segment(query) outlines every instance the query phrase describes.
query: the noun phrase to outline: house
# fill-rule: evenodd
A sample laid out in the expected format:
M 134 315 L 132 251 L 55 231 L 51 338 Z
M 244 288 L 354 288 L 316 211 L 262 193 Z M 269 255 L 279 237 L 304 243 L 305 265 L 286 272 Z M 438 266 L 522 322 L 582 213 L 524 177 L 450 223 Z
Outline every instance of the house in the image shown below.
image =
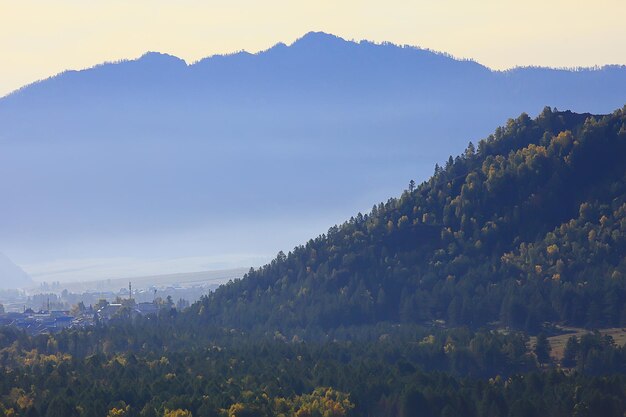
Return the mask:
M 97 313 L 99 318 L 102 320 L 107 321 L 109 320 L 119 312 L 123 305 L 120 303 L 110 303 L 100 308 Z
M 159 306 L 156 303 L 152 302 L 142 302 L 135 305 L 134 312 L 142 316 L 146 316 L 152 314 L 157 315 L 159 310 Z

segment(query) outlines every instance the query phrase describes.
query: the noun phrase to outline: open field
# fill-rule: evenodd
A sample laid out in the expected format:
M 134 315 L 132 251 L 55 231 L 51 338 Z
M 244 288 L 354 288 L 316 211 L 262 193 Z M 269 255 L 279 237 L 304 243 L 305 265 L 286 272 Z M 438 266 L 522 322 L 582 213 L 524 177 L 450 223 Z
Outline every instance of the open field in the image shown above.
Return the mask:
M 579 338 L 588 333 L 592 333 L 592 331 L 584 328 L 566 327 L 560 327 L 558 328 L 564 332 L 561 334 L 548 337 L 551 348 L 551 355 L 553 359 L 558 361 L 562 360 L 566 344 L 568 339 L 573 336 Z M 617 345 L 622 346 L 626 346 L 626 328 L 607 328 L 598 330 L 602 336 L 608 335 L 612 337 Z M 533 349 L 536 343 L 536 337 L 531 337 L 529 344 L 530 348 Z

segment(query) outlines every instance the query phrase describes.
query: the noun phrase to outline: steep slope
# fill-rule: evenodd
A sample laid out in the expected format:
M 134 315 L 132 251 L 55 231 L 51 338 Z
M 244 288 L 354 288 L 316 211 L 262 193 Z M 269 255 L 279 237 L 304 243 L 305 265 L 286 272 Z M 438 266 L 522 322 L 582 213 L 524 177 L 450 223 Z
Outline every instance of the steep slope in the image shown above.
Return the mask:
M 410 47 L 349 41 L 321 33 L 310 33 L 289 46 L 280 44 L 258 54 L 244 53 L 211 57 L 191 65 L 173 56 L 150 53 L 134 61 L 105 64 L 83 71 L 70 71 L 27 87 L 0 100 L 0 190 L 6 202 L 0 210 L 1 244 L 8 245 L 23 259 L 32 251 L 57 259 L 73 254 L 89 257 L 107 252 L 107 256 L 195 256 L 201 251 L 221 255 L 240 252 L 265 255 L 323 230 L 323 225 L 331 224 L 397 191 L 408 178 L 424 179 L 431 172 L 433 161 L 442 161 L 472 138 L 483 137 L 512 114 L 538 114 L 545 105 L 604 113 L 622 105 L 626 96 L 626 68 L 620 67 L 571 71 L 528 68 L 496 73 L 476 63 Z
M 358 215 L 286 255 L 281 252 L 269 265 L 249 272 L 245 278 L 222 287 L 194 307 L 191 315 L 198 314 L 207 321 L 233 327 L 271 329 L 290 329 L 308 327 L 334 328 L 347 325 L 372 324 L 380 321 L 419 322 L 442 318 L 452 325 L 484 325 L 493 321 L 534 332 L 545 321 L 591 326 L 626 325 L 626 107 L 606 117 L 553 111 L 547 107 L 534 121 L 524 114 L 479 143 L 476 149 L 471 143 L 462 155 L 437 168 L 429 180 L 404 192 L 402 196 L 374 206 L 371 213 Z
M 23 288 L 33 284 L 32 278 L 28 274 L 15 264 L 4 254 L 0 253 L 0 289 L 10 289 Z

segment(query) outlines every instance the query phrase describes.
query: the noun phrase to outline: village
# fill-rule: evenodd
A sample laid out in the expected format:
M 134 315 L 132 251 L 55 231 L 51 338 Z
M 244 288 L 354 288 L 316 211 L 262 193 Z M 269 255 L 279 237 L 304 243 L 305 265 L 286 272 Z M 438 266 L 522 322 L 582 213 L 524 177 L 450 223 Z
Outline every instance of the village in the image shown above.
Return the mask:
M 191 295 L 193 299 L 203 292 L 196 287 L 191 293 L 189 288 L 176 288 L 172 287 L 160 290 L 164 297 L 159 296 L 156 288 L 145 289 L 133 292 L 132 283 L 129 282 L 128 289 L 116 292 L 73 294 L 65 290 L 59 295 L 52 293 L 29 296 L 18 294 L 8 300 L 7 307 L 0 303 L 0 326 L 13 326 L 26 332 L 31 335 L 56 332 L 71 328 L 84 328 L 104 324 L 116 319 L 127 320 L 139 317 L 157 316 L 161 311 L 166 312 L 173 310 L 181 311 L 189 306 L 189 301 L 181 296 L 176 303 L 172 294 L 185 295 Z M 68 300 L 76 300 L 75 304 L 69 305 Z M 89 303 L 87 302 L 96 298 L 97 302 Z

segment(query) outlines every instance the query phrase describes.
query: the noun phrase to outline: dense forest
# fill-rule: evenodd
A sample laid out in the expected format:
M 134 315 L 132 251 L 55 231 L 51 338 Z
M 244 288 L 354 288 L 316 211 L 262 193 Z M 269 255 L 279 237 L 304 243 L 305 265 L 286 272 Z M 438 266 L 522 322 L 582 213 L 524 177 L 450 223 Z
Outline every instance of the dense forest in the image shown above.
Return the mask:
M 318 326 L 324 329 L 380 322 L 421 323 L 443 319 L 448 325 L 477 327 L 492 323 L 536 333 L 546 321 L 589 327 L 626 325 L 626 117 L 624 109 L 604 117 L 545 109 L 535 120 L 523 114 L 474 146 L 471 142 L 463 154 L 435 168 L 433 177 L 416 187 L 413 181 L 401 196 L 375 206 L 370 213 L 356 215 L 348 221 L 286 254 L 281 252 L 271 263 L 248 273 L 244 279 L 223 286 L 194 307 L 190 315 L 199 314 L 206 322 L 246 329 L 260 328 L 282 330 Z
M 99 416 L 178 417 L 201 416 L 232 417 L 255 416 L 464 416 L 621 416 L 626 407 L 626 351 L 607 338 L 594 333 L 572 341 L 567 354 L 571 361 L 567 370 L 561 370 L 552 363 L 539 363 L 540 352 L 527 350 L 527 337 L 522 333 L 474 332 L 467 329 L 437 330 L 411 326 L 382 326 L 347 328 L 332 333 L 338 339 L 328 342 L 307 342 L 286 339 L 281 335 L 254 337 L 227 329 L 187 326 L 174 315 L 131 322 L 122 320 L 85 331 L 65 331 L 59 334 L 30 337 L 9 328 L 0 330 L 0 394 L 0 416 L 57 417 Z
M 210 417 L 281 416 L 316 417 L 367 416 L 487 417 L 592 416 L 623 417 L 626 406 L 626 349 L 599 331 L 569 338 L 560 359 L 554 357 L 546 337 L 559 323 L 594 328 L 626 325 L 626 108 L 607 116 L 582 115 L 546 109 L 534 121 L 524 114 L 435 170 L 433 177 L 419 186 L 411 181 L 401 196 L 378 205 L 286 254 L 281 253 L 270 263 L 225 286 L 183 311 L 167 307 L 148 317 L 123 315 L 92 327 L 32 336 L 11 327 L 0 328 L 0 417 Z

